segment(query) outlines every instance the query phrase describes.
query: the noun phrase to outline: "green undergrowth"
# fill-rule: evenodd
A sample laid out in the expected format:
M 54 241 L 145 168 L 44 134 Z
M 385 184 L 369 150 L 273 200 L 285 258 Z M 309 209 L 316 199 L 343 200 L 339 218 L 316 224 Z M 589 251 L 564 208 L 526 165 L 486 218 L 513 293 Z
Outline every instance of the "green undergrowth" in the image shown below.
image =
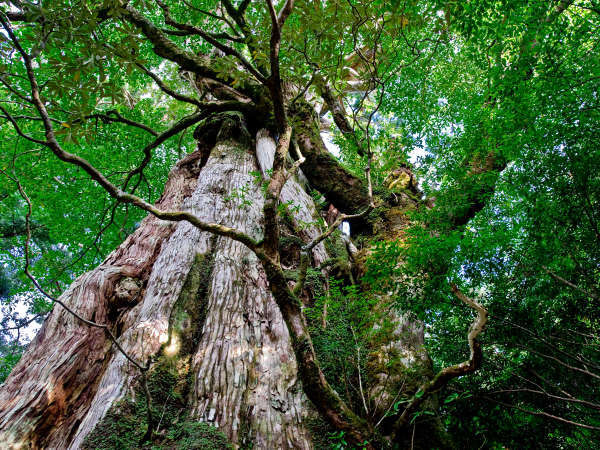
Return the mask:
M 170 449 L 187 450 L 196 449 L 217 450 L 233 448 L 225 435 L 216 428 L 208 424 L 195 421 L 189 417 L 186 399 L 192 384 L 192 380 L 186 368 L 164 358 L 156 364 L 148 377 L 148 385 L 152 399 L 152 410 L 154 419 L 157 424 L 151 441 L 142 442 L 147 428 L 147 419 L 146 398 L 140 385 L 136 388 L 134 397 L 128 397 L 113 405 L 91 433 L 86 437 L 82 449 L 124 449 L 140 449 L 147 450 Z

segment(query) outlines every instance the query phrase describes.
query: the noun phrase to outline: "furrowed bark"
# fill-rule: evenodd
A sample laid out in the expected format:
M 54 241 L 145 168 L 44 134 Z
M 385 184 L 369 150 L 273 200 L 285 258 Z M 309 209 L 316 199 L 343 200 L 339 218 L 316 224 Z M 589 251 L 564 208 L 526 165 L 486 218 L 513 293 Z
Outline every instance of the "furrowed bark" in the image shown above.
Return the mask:
M 192 407 L 193 414 L 200 419 L 218 425 L 235 442 L 260 448 L 312 448 L 311 439 L 304 423 L 305 416 L 310 410 L 297 377 L 296 361 L 292 351 L 288 331 L 278 307 L 274 302 L 266 275 L 254 253 L 241 244 L 225 238 L 218 238 L 214 246 L 214 265 L 207 300 L 208 310 L 201 339 L 193 358 L 195 389 Z M 258 182 L 249 174 L 257 169 L 256 160 L 252 151 L 247 148 L 242 152 L 219 155 L 229 167 L 225 172 L 227 177 L 239 178 L 234 186 L 247 188 L 245 205 L 234 209 L 226 209 L 222 199 L 214 199 L 215 214 L 229 215 L 242 230 L 261 232 L 264 198 Z M 221 181 L 224 186 L 234 182 L 225 178 Z
M 227 435 L 232 442 L 240 444 L 252 443 L 258 448 L 311 448 L 311 438 L 302 420 L 309 410 L 296 377 L 296 368 L 285 325 L 267 287 L 266 277 L 252 251 L 242 244 L 225 237 L 217 237 L 199 230 L 189 223 L 181 222 L 155 264 L 161 268 L 150 282 L 156 289 L 144 298 L 144 309 L 135 320 L 139 327 L 151 322 L 151 329 L 160 331 L 159 339 L 142 336 L 143 341 L 130 337 L 133 352 L 143 344 L 150 353 L 156 353 L 166 341 L 170 312 L 180 296 L 186 276 L 200 257 L 205 271 L 205 294 L 197 300 L 202 304 L 202 323 L 194 325 L 202 331 L 192 345 L 190 364 L 194 385 L 189 408 L 194 419 L 214 424 Z M 226 132 L 219 132 L 217 143 L 203 169 L 198 188 L 187 204 L 190 211 L 203 219 L 218 218 L 228 226 L 234 226 L 254 237 L 261 234 L 262 192 L 250 173 L 258 169 L 249 137 L 230 123 Z M 125 377 L 119 389 L 114 379 L 100 392 L 111 392 L 109 398 L 97 397 L 98 405 L 115 402 L 132 381 Z M 184 341 L 189 341 L 185 330 L 174 330 L 168 349 Z M 123 372 L 122 361 L 116 356 L 111 366 L 117 375 Z
M 8 448 L 30 445 L 35 448 L 62 447 L 70 440 L 89 409 L 100 378 L 106 370 L 107 355 L 112 348 L 103 330 L 88 327 L 62 308 L 56 306 L 20 361 L 0 389 L 0 436 Z M 60 298 L 81 315 L 97 322 L 115 326 L 120 320 L 122 308 L 132 308 L 146 289 L 151 270 L 164 242 L 174 232 L 174 225 L 148 216 L 139 228 L 96 269 L 79 277 Z M 200 169 L 200 152 L 195 152 L 180 162 L 171 173 L 163 195 L 157 203 L 157 207 L 178 208 L 194 188 Z
M 113 325 L 122 347 L 134 357 L 142 360 L 169 357 L 188 362 L 195 386 L 188 400 L 192 418 L 211 423 L 226 433 L 231 442 L 263 448 L 312 448 L 312 439 L 304 421 L 311 410 L 297 376 L 297 367 L 287 327 L 269 288 L 266 274 L 252 251 L 241 243 L 226 237 L 217 237 L 186 222 L 172 223 L 148 217 L 136 232 L 97 269 L 77 280 L 62 299 L 84 316 Z M 34 448 L 81 448 L 88 436 L 120 399 L 134 395 L 139 384 L 139 372 L 111 347 L 101 331 L 84 326 L 60 309 L 56 308 L 22 360 L 0 391 L 3 408 L 0 412 L 0 435 L 9 449 L 28 445 Z M 173 172 L 159 205 L 188 211 L 203 220 L 217 220 L 256 238 L 261 236 L 263 194 L 252 173 L 259 168 L 252 141 L 240 124 L 230 121 L 217 132 L 205 130 L 204 149 L 184 159 Z M 310 237 L 319 233 L 317 226 L 308 222 L 315 212 L 312 201 L 293 178 L 283 188 L 283 198 L 293 197 L 300 208 L 291 212 L 295 223 L 308 223 L 304 232 Z M 196 310 L 194 323 L 174 327 L 175 311 L 185 294 Z M 187 292 L 190 277 L 197 271 L 203 272 L 197 294 Z M 316 265 L 327 258 L 323 247 L 313 252 Z M 272 139 L 262 132 L 262 148 L 274 145 Z M 205 143 L 217 142 L 212 151 Z M 200 164 L 203 173 L 197 182 Z

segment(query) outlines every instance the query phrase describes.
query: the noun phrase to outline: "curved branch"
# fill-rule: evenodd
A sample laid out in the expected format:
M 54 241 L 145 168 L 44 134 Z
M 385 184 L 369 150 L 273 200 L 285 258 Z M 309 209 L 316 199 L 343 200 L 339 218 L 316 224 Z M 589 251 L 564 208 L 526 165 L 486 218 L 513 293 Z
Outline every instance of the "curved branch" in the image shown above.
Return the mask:
M 488 317 L 488 311 L 480 304 L 475 300 L 468 297 L 453 283 L 450 286 L 455 296 L 469 307 L 477 312 L 477 316 L 471 325 L 467 337 L 470 350 L 470 356 L 468 360 L 458 364 L 444 368 L 430 381 L 421 386 L 409 402 L 400 416 L 394 424 L 394 434 L 396 434 L 408 421 L 412 413 L 431 395 L 443 387 L 450 381 L 455 378 L 471 373 L 479 369 L 483 358 L 481 346 L 477 338 L 483 331 L 487 323 Z
M 132 178 L 137 174 L 141 174 L 152 158 L 152 151 L 168 139 L 173 136 L 206 118 L 210 114 L 216 112 L 242 110 L 240 111 L 248 110 L 252 105 L 234 100 L 232 101 L 198 102 L 205 108 L 199 112 L 183 118 L 177 122 L 170 128 L 157 136 L 157 138 L 143 149 L 144 158 L 138 167 L 129 172 L 124 183 L 123 190 L 127 187 Z
M 106 123 L 121 123 L 141 129 L 155 136 L 160 134 L 154 130 L 146 125 L 126 118 L 121 115 L 118 111 L 114 110 L 110 110 L 103 113 L 95 113 L 85 116 L 85 119 L 92 119 L 97 118 L 101 120 Z M 77 120 L 72 122 L 75 123 L 79 122 L 81 120 Z
M 203 106 L 203 102 L 191 97 L 178 93 L 171 89 L 155 74 L 143 65 L 139 63 L 136 63 L 136 66 L 152 79 L 153 79 L 161 91 L 162 91 L 171 97 L 177 100 L 196 105 L 196 106 L 201 107 Z
M 267 83 L 265 77 L 239 52 L 235 49 L 218 41 L 214 36 L 198 27 L 189 24 L 185 24 L 177 22 L 171 17 L 168 6 L 160 0 L 155 0 L 156 2 L 163 11 L 166 23 L 179 30 L 184 31 L 190 34 L 197 35 L 201 37 L 207 42 L 227 55 L 234 56 L 242 65 L 251 74 L 260 82 L 263 84 Z

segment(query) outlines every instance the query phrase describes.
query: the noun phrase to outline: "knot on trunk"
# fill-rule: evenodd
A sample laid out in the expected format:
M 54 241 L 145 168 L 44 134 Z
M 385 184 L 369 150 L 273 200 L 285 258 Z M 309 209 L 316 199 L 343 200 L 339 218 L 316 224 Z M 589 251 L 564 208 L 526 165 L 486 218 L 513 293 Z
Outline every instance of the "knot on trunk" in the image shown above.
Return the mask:
M 210 152 L 217 142 L 232 140 L 236 141 L 239 146 L 246 147 L 251 147 L 252 138 L 247 128 L 247 122 L 243 114 L 239 112 L 229 111 L 228 112 L 216 113 L 211 115 L 198 125 L 194 131 L 193 136 L 197 141 L 199 151 L 203 152 L 202 159 L 207 159 Z
M 136 303 L 140 297 L 140 293 L 142 286 L 141 281 L 135 278 L 129 277 L 122 278 L 116 283 L 112 302 L 114 306 L 118 307 L 130 305 Z

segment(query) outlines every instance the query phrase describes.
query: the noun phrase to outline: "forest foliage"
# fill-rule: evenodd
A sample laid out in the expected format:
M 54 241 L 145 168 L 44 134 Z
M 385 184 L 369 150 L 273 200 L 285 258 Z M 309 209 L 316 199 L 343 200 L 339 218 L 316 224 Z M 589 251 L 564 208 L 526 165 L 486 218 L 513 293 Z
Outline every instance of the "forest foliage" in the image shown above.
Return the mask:
M 363 352 L 371 334 L 377 294 L 392 292 L 395 306 L 425 322 L 427 348 L 436 370 L 469 358 L 466 336 L 474 315 L 450 291 L 454 282 L 488 308 L 490 322 L 481 337 L 484 361 L 478 372 L 452 382 L 440 394 L 440 414 L 444 425 L 460 448 L 594 448 L 600 439 L 600 4 L 594 0 L 555 1 L 482 0 L 478 1 L 392 1 L 335 0 L 297 3 L 283 30 L 280 59 L 282 79 L 320 97 L 319 79 L 325 79 L 348 99 L 347 112 L 361 123 L 351 138 L 330 124 L 340 163 L 361 179 L 371 153 L 373 191 L 378 207 L 399 193 L 389 188 L 389 174 L 401 166 L 412 167 L 423 199 L 433 206 L 406 211 L 414 225 L 395 240 L 365 233 L 351 236 L 365 256 L 365 269 L 358 280 L 345 279 L 313 280 L 315 304 L 306 311 L 319 360 L 331 383 L 359 411 L 358 377 L 369 377 Z M 187 73 L 158 56 L 133 24 L 119 19 L 125 4 L 116 0 L 94 1 L 53 0 L 46 2 L 0 2 L 0 18 L 26 3 L 32 21 L 43 17 L 42 25 L 14 27 L 20 41 L 34 57 L 36 74 L 62 147 L 90 161 L 111 180 L 152 202 L 158 199 L 171 166 L 196 147 L 190 127 L 157 145 L 142 174 L 130 175 L 145 157 L 142 151 L 156 136 L 196 112 L 193 104 L 175 101 L 158 88 L 147 72 L 158 74 L 165 84 L 189 96 L 197 95 Z M 116 201 L 78 167 L 61 162 L 49 150 L 18 135 L 12 120 L 24 134 L 40 138 L 44 132 L 28 99 L 30 92 L 26 71 L 6 33 L 0 32 L 0 283 L 1 308 L 0 379 L 5 379 L 30 339 L 20 333 L 31 323 L 41 323 L 53 306 L 23 273 L 27 205 L 14 180 L 18 180 L 31 201 L 31 273 L 56 297 L 81 273 L 94 268 L 139 225 L 146 212 Z M 269 62 L 270 20 L 263 2 L 248 2 L 245 18 L 253 36 L 227 42 L 259 69 Z M 210 0 L 168 2 L 171 15 L 218 34 L 231 32 L 213 12 L 223 11 L 222 3 Z M 235 87 L 253 78 L 234 56 L 222 56 L 212 70 L 232 78 Z M 191 53 L 210 54 L 216 50 L 201 36 L 172 33 L 169 38 Z M 158 2 L 131 1 L 146 17 L 168 29 Z M 352 78 L 347 72 L 359 48 L 374 65 L 360 68 Z M 491 154 L 496 169 L 473 174 L 473 160 L 485 167 Z M 374 224 L 384 211 L 377 208 L 369 216 Z M 465 224 L 459 222 L 471 209 L 478 210 Z M 353 89 L 351 83 L 373 83 L 366 89 Z M 137 123 L 133 128 L 121 122 L 121 118 Z M 327 327 L 321 326 L 327 304 Z M 396 409 L 409 399 L 399 398 Z

